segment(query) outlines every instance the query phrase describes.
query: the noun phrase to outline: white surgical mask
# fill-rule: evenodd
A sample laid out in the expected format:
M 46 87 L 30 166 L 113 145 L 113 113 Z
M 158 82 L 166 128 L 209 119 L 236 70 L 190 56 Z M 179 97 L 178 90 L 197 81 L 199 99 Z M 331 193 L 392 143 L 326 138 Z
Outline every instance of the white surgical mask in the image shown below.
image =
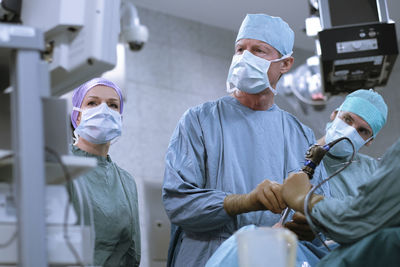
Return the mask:
M 227 92 L 230 93 L 237 89 L 244 92 L 251 94 L 256 94 L 268 88 L 276 95 L 277 93 L 276 89 L 271 86 L 267 73 L 272 62 L 276 62 L 284 59 L 290 57 L 291 53 L 282 57 L 278 59 L 272 60 L 267 60 L 260 57 L 254 55 L 246 49 L 242 54 L 238 55 L 234 55 L 232 61 L 229 71 L 227 81 Z
M 80 123 L 73 133 L 78 140 L 78 136 L 82 137 L 86 140 L 92 143 L 97 144 L 104 144 L 112 140 L 121 135 L 122 121 L 121 114 L 118 112 L 109 108 L 105 102 L 100 105 L 92 108 L 82 109 L 74 107 L 73 109 L 82 112 L 81 115 Z
M 357 153 L 360 148 L 372 138 L 372 137 L 365 141 L 358 133 L 356 129 L 346 123 L 341 119 L 337 116 L 332 123 L 327 126 L 326 134 L 325 138 L 325 142 L 328 143 L 342 137 L 348 137 L 352 142 L 355 148 L 355 153 Z M 346 157 L 351 155 L 353 151 L 351 144 L 346 140 L 342 140 L 334 145 L 328 152 L 334 156 L 341 157 Z

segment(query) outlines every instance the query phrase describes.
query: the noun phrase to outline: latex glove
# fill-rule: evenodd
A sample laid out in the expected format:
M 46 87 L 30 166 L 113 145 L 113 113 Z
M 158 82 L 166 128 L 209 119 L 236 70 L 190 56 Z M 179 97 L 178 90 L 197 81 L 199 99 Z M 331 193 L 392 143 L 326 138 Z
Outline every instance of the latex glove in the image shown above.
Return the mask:
M 310 227 L 308 224 L 306 217 L 301 213 L 300 212 L 296 212 L 293 216 L 291 221 L 288 222 L 284 224 L 284 227 L 290 230 L 296 234 L 299 240 L 312 241 L 315 237 L 315 236 Z
M 303 172 L 291 173 L 288 178 L 286 178 L 282 187 L 282 196 L 287 205 L 296 211 L 300 211 L 300 212 L 304 213 L 304 201 L 307 194 L 310 190 L 312 186 L 309 180 L 308 175 Z M 319 201 L 324 198 L 320 195 L 313 194 L 311 197 L 310 208 L 314 205 Z
M 281 213 L 287 206 L 285 202 L 282 197 L 281 193 L 282 185 L 269 180 L 265 180 L 257 186 L 254 190 L 247 194 L 236 194 L 228 195 L 224 200 L 224 208 L 229 215 L 233 216 L 239 214 L 253 211 L 264 210 L 269 210 L 274 213 Z
M 252 206 L 258 210 L 269 210 L 274 213 L 281 213 L 287 206 L 285 202 L 282 197 L 281 191 L 282 185 L 269 180 L 265 180 L 257 186 L 254 190 L 249 193 L 249 200 Z

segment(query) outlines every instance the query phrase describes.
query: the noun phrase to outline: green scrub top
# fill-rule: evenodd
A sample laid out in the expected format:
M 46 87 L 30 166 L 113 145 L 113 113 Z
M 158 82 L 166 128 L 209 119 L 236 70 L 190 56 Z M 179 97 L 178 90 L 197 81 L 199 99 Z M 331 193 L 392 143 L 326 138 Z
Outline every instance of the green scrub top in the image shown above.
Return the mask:
M 369 156 L 363 154 L 357 153 L 354 158 L 352 163 L 345 169 L 341 172 L 330 179 L 329 182 L 331 197 L 341 199 L 345 198 L 347 196 L 356 196 L 358 193 L 358 187 L 372 180 L 372 174 L 375 170 L 377 168 L 378 162 L 377 160 Z M 348 157 L 341 158 L 333 156 L 327 153 L 323 160 L 324 166 L 328 176 L 332 175 L 336 171 L 341 168 L 346 164 L 349 159 Z
M 94 265 L 107 266 L 139 266 L 141 253 L 140 234 L 138 211 L 138 200 L 136 184 L 134 180 L 130 174 L 116 165 L 109 156 L 105 157 L 93 155 L 82 150 L 75 146 L 71 146 L 72 153 L 77 156 L 97 158 L 98 166 L 76 179 L 75 186 L 77 183 L 81 191 L 86 191 L 92 207 L 93 211 L 95 238 Z M 72 202 L 76 211 L 78 218 L 81 213 L 77 189 L 72 185 L 68 188 L 70 193 Z M 87 202 L 83 196 L 84 207 L 83 214 L 85 223 L 90 223 L 89 207 Z
M 318 229 L 337 242 L 343 244 L 353 243 L 381 229 L 400 226 L 400 149 L 400 137 L 397 142 L 386 152 L 375 171 L 370 176 L 371 181 L 360 186 L 356 196 L 348 196 L 343 199 L 325 199 L 319 202 L 313 207 L 311 215 L 316 222 Z
M 400 227 L 392 227 L 388 228 L 385 228 L 371 234 L 354 243 L 341 245 L 321 259 L 317 266 L 320 267 L 332 266 L 339 267 L 362 267 L 375 266 L 398 267 L 400 262 L 400 255 L 399 251 L 400 243 Z

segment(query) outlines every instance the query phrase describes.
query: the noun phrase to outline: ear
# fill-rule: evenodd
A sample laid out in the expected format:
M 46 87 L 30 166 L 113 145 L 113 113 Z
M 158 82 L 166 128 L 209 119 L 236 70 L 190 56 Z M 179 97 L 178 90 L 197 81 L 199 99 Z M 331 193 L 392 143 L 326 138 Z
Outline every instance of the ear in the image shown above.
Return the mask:
M 336 118 L 338 112 L 339 111 L 335 110 L 331 113 L 330 118 L 331 122 L 332 121 Z
M 366 147 L 367 145 L 367 147 L 371 145 L 371 144 L 374 139 L 375 138 L 370 139 L 365 145 Z
M 76 125 L 79 126 L 81 117 L 81 111 L 80 113 L 79 111 L 78 116 L 76 120 Z
M 281 61 L 280 70 L 282 74 L 288 72 L 291 68 L 292 67 L 294 62 L 294 58 L 292 57 L 290 57 Z

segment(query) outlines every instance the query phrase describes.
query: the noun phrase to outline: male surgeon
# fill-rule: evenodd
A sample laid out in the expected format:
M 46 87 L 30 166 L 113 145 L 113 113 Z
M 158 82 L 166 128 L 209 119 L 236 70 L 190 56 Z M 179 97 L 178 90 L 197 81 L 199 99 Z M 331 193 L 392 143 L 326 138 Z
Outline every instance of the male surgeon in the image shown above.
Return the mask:
M 282 183 L 289 173 L 299 170 L 304 163 L 304 155 L 308 148 L 316 142 L 313 132 L 292 115 L 280 109 L 274 102 L 277 83 L 281 76 L 290 70 L 293 64 L 292 52 L 295 35 L 286 22 L 280 18 L 262 14 L 248 14 L 243 21 L 235 42 L 235 51 L 227 78 L 227 89 L 230 94 L 219 99 L 189 109 L 181 118 L 171 138 L 167 152 L 163 188 L 163 201 L 166 212 L 172 222 L 168 266 L 203 266 L 219 245 L 241 227 L 252 224 L 259 226 L 272 226 L 278 222 L 281 212 L 287 207 L 281 196 Z M 314 176 L 313 183 L 318 183 L 325 175 L 325 169 L 318 167 Z M 329 189 L 327 185 L 318 193 L 329 194 Z
M 358 152 L 361 147 L 370 145 L 378 133 L 386 123 L 388 109 L 383 97 L 372 89 L 368 90 L 361 89 L 347 95 L 342 105 L 331 114 L 331 121 L 327 124 L 325 136 L 318 140 L 318 144 L 323 145 L 341 137 L 345 136 L 349 138 L 355 146 L 356 154 L 351 165 L 338 174 L 329 181 L 331 197 L 343 199 L 347 196 L 355 196 L 357 193 L 357 188 L 371 179 L 371 174 L 376 168 L 378 163 L 376 159 Z M 329 176 L 349 161 L 353 151 L 352 147 L 348 141 L 341 141 L 334 146 L 325 156 L 323 159 L 324 166 Z

